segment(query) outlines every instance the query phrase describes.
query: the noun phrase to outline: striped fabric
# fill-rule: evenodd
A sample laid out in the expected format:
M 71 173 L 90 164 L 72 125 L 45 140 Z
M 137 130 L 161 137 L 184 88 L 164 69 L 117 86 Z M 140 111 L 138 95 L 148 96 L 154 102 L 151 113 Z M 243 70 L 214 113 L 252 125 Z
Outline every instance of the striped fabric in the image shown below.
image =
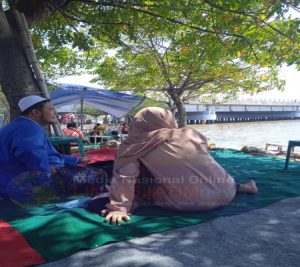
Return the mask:
M 67 128 L 63 129 L 63 131 L 64 135 L 74 137 L 78 137 L 83 139 L 84 137 L 84 136 L 81 130 L 76 128 L 74 128 L 70 127 L 72 128 Z

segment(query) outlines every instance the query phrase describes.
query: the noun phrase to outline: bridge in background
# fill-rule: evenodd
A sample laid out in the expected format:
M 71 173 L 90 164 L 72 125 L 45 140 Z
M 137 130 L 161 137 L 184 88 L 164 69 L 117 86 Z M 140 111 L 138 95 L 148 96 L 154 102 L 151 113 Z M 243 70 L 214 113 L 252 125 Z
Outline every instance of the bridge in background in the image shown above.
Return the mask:
M 265 120 L 285 120 L 300 119 L 300 101 L 293 101 L 295 102 L 274 103 L 272 104 L 260 103 L 243 104 L 239 103 L 217 104 L 208 104 L 204 105 L 196 104 L 187 104 L 185 105 L 187 112 L 187 123 L 190 124 L 211 123 L 234 122 L 264 121 Z

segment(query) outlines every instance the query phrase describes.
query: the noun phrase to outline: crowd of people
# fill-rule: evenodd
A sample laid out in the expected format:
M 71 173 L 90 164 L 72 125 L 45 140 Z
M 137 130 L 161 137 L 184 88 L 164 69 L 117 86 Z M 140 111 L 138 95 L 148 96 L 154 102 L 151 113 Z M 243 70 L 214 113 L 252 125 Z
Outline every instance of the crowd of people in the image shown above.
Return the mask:
M 121 133 L 128 134 L 128 138 L 120 145 L 114 164 L 113 175 L 109 190 L 109 201 L 101 212 L 105 220 L 115 224 L 130 220 L 130 215 L 137 206 L 152 205 L 166 209 L 181 212 L 195 212 L 211 210 L 224 206 L 231 202 L 237 193 L 247 193 L 256 194 L 258 189 L 253 179 L 245 184 L 238 184 L 214 159 L 210 154 L 206 137 L 199 132 L 191 128 L 178 128 L 175 118 L 171 112 L 161 108 L 151 107 L 143 109 L 136 114 L 130 124 L 123 122 Z M 56 120 L 55 110 L 50 100 L 37 96 L 28 96 L 21 99 L 18 104 L 22 114 L 0 130 L 0 193 L 2 197 L 12 198 L 18 201 L 29 201 L 38 193 L 48 192 L 52 190 L 54 195 L 87 192 L 85 187 L 93 185 L 92 195 L 103 193 L 105 182 L 101 172 L 81 165 L 88 164 L 89 158 L 85 157 L 79 158 L 69 155 L 60 154 L 51 143 L 44 128 Z M 69 123 L 64 131 L 66 135 L 77 136 L 83 139 L 83 133 L 78 129 L 76 124 Z M 93 129 L 97 134 L 107 130 L 106 125 L 98 124 Z
M 61 127 L 64 135 L 74 137 L 81 138 L 84 143 L 91 143 L 95 144 L 100 143 L 104 141 L 108 141 L 107 139 L 109 136 L 109 140 L 121 141 L 121 137 L 128 134 L 129 124 L 128 122 L 123 122 L 122 125 L 115 125 L 112 127 L 105 125 L 107 124 L 101 123 L 96 123 L 92 129 L 86 131 L 86 135 L 84 134 L 77 123 L 76 123 L 74 119 L 72 122 L 69 122 L 65 124 L 60 124 L 64 126 Z

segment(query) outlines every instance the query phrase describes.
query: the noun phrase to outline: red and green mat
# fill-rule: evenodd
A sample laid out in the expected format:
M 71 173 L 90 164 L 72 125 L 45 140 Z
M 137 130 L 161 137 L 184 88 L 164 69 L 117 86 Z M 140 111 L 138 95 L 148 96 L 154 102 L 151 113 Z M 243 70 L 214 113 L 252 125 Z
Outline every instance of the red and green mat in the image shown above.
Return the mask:
M 68 256 L 80 250 L 91 249 L 113 242 L 128 240 L 172 229 L 198 224 L 218 217 L 236 214 L 266 206 L 276 201 L 286 198 L 300 196 L 300 163 L 291 162 L 288 172 L 283 170 L 284 160 L 276 158 L 259 156 L 253 156 L 234 150 L 225 150 L 223 151 L 211 151 L 214 158 L 239 182 L 244 182 L 250 179 L 256 180 L 259 188 L 259 194 L 255 195 L 242 194 L 237 196 L 231 204 L 223 208 L 209 212 L 193 214 L 179 214 L 159 209 L 149 208 L 137 211 L 132 217 L 130 223 L 126 223 L 121 226 L 114 226 L 103 222 L 103 218 L 96 214 L 90 213 L 81 208 L 77 208 L 65 210 L 60 209 L 53 204 L 48 204 L 41 207 L 35 207 L 26 209 L 6 200 L 0 200 L 0 267 L 6 267 L 25 266 L 57 260 Z

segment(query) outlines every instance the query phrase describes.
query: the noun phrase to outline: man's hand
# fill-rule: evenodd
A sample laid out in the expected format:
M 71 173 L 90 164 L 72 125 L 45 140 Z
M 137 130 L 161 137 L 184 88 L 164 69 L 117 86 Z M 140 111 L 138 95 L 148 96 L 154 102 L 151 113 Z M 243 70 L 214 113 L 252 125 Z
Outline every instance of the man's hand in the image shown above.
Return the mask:
M 101 211 L 101 216 L 105 217 L 105 222 L 111 222 L 112 224 L 116 224 L 121 225 L 123 218 L 127 223 L 130 219 L 129 215 L 125 212 L 117 211 L 110 211 L 106 209 L 105 209 Z
M 80 159 L 80 163 L 88 163 L 90 160 L 90 158 L 86 157 L 81 157 Z
M 51 175 L 55 175 L 57 171 L 57 167 L 53 166 L 49 167 L 51 168 Z

